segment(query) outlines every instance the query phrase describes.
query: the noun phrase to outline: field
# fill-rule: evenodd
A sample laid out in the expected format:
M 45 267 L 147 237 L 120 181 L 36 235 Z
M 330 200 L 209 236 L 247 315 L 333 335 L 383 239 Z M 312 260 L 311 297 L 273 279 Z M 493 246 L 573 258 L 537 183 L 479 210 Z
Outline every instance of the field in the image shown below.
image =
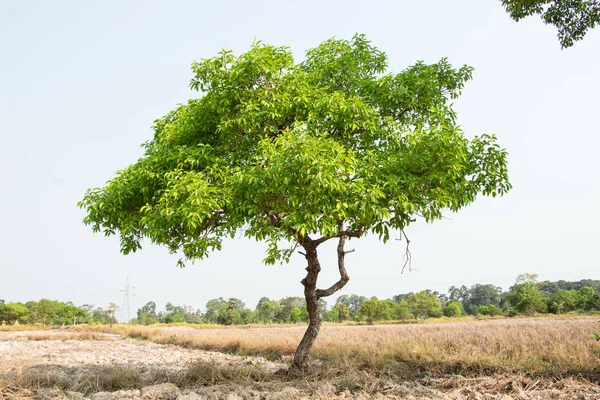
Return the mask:
M 303 376 L 285 373 L 293 352 L 306 326 L 224 328 L 180 326 L 152 326 L 78 327 L 70 329 L 27 331 L 6 330 L 0 333 L 0 385 L 3 398 L 60 398 L 71 391 L 97 399 L 138 398 L 152 396 L 144 386 L 168 383 L 176 385 L 182 400 L 189 390 L 205 398 L 219 399 L 254 398 L 402 398 L 493 399 L 600 398 L 600 360 L 594 335 L 597 330 L 597 319 L 592 317 L 567 317 L 563 318 L 527 318 L 453 322 L 442 322 L 404 325 L 324 326 L 313 350 L 313 365 Z M 163 398 L 178 398 L 174 387 L 155 388 L 166 391 Z

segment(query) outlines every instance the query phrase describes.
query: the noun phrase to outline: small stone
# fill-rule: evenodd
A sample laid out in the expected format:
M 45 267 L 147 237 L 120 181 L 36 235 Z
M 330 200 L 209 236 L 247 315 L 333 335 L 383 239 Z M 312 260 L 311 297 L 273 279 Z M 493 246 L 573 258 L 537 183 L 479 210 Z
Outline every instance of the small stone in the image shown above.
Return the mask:
M 138 398 L 142 395 L 140 390 L 123 390 L 113 393 L 116 397 L 116 399 L 121 400 Z
M 113 400 L 117 397 L 116 396 L 109 392 L 99 392 L 90 396 L 90 399 L 93 400 Z
M 271 400 L 288 400 L 297 399 L 301 397 L 301 394 L 299 390 L 291 387 L 286 387 L 281 390 L 277 392 L 274 392 L 270 394 L 266 397 L 266 399 Z
M 165 400 L 175 398 L 180 392 L 178 387 L 170 383 L 161 384 L 145 387 L 141 389 L 141 395 L 143 399 L 161 400 Z
M 186 394 L 179 394 L 179 397 L 178 395 L 177 400 L 207 400 L 207 398 L 194 392 L 190 392 Z
M 85 396 L 83 393 L 71 391 L 66 391 L 66 393 L 65 393 L 68 400 L 83 400 Z
M 245 400 L 260 400 L 261 398 L 261 393 L 257 391 L 253 390 L 244 390 L 240 392 L 240 396 Z

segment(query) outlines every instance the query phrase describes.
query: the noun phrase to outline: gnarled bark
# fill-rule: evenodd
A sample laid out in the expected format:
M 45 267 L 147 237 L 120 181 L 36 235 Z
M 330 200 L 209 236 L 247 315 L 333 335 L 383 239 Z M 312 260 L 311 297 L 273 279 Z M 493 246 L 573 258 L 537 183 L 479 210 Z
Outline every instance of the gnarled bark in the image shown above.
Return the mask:
M 305 239 L 300 243 L 305 250 L 305 255 L 308 265 L 306 269 L 307 275 L 301 282 L 304 286 L 304 292 L 309 318 L 309 325 L 296 351 L 293 361 L 293 367 L 299 369 L 304 369 L 308 364 L 309 354 L 319 332 L 322 322 L 321 311 L 319 305 L 319 299 L 323 297 L 329 296 L 341 289 L 348 282 L 349 277 L 345 269 L 344 256 L 348 253 L 344 251 L 346 236 L 340 236 L 337 249 L 338 259 L 338 267 L 340 274 L 340 279 L 330 287 L 326 289 L 317 289 L 318 274 L 322 270 L 318 258 L 317 247 L 324 240 L 317 240 Z

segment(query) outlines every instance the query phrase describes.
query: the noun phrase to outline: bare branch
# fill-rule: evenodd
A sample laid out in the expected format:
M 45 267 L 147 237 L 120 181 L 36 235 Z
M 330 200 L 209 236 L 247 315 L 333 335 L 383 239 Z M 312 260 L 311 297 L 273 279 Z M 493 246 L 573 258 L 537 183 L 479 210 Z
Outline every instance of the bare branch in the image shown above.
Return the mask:
M 349 280 L 349 277 L 346 271 L 345 267 L 344 258 L 346 253 L 344 250 L 344 246 L 346 238 L 345 236 L 340 236 L 339 241 L 337 248 L 338 258 L 338 267 L 340 275 L 339 281 L 335 283 L 330 287 L 326 289 L 317 289 L 315 292 L 317 298 L 327 297 L 331 295 L 339 290 L 344 287 Z M 349 251 L 351 252 L 355 250 Z
M 403 235 L 407 243 L 406 244 L 405 253 L 404 257 L 403 257 L 405 261 L 402 267 L 401 273 L 403 273 L 406 267 L 408 266 L 410 272 L 412 270 L 411 266 L 412 262 L 412 257 L 409 246 L 410 245 L 410 241 L 407 236 L 403 229 L 400 230 L 401 234 L 401 238 L 399 239 L 400 241 Z

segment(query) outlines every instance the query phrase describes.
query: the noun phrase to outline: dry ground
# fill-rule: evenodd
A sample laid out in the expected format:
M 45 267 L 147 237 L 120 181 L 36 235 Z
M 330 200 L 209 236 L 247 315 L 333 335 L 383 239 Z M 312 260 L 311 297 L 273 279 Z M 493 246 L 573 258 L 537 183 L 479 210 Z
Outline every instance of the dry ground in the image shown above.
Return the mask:
M 594 332 L 598 331 L 597 317 L 571 317 L 567 318 L 535 318 L 472 320 L 468 322 L 453 322 L 397 325 L 337 326 L 324 326 L 313 348 L 312 356 L 330 365 L 343 368 L 374 369 L 404 375 L 414 373 L 457 373 L 472 376 L 487 375 L 492 372 L 511 373 L 525 373 L 548 376 L 579 375 L 594 378 L 600 370 L 600 358 L 597 352 L 598 344 L 594 338 Z M 273 360 L 290 359 L 305 330 L 305 326 L 261 328 L 195 329 L 191 327 L 130 327 L 122 333 L 133 338 L 141 338 L 164 344 L 176 344 L 184 347 L 218 351 L 241 355 L 259 355 Z
M 594 336 L 596 318 L 545 319 L 497 320 L 436 324 L 366 326 L 325 326 L 314 349 L 315 363 L 303 376 L 291 376 L 284 373 L 292 353 L 304 330 L 303 326 L 260 328 L 195 329 L 190 327 L 115 327 L 113 333 L 99 332 L 106 329 L 0 332 L 0 399 L 65 398 L 68 391 L 81 392 L 93 399 L 142 398 L 144 386 L 168 382 L 175 384 L 180 392 L 169 392 L 164 398 L 193 399 L 191 391 L 206 399 L 380 398 L 433 399 L 600 399 L 600 389 L 597 378 L 600 366 Z M 92 395 L 105 391 L 113 394 Z

